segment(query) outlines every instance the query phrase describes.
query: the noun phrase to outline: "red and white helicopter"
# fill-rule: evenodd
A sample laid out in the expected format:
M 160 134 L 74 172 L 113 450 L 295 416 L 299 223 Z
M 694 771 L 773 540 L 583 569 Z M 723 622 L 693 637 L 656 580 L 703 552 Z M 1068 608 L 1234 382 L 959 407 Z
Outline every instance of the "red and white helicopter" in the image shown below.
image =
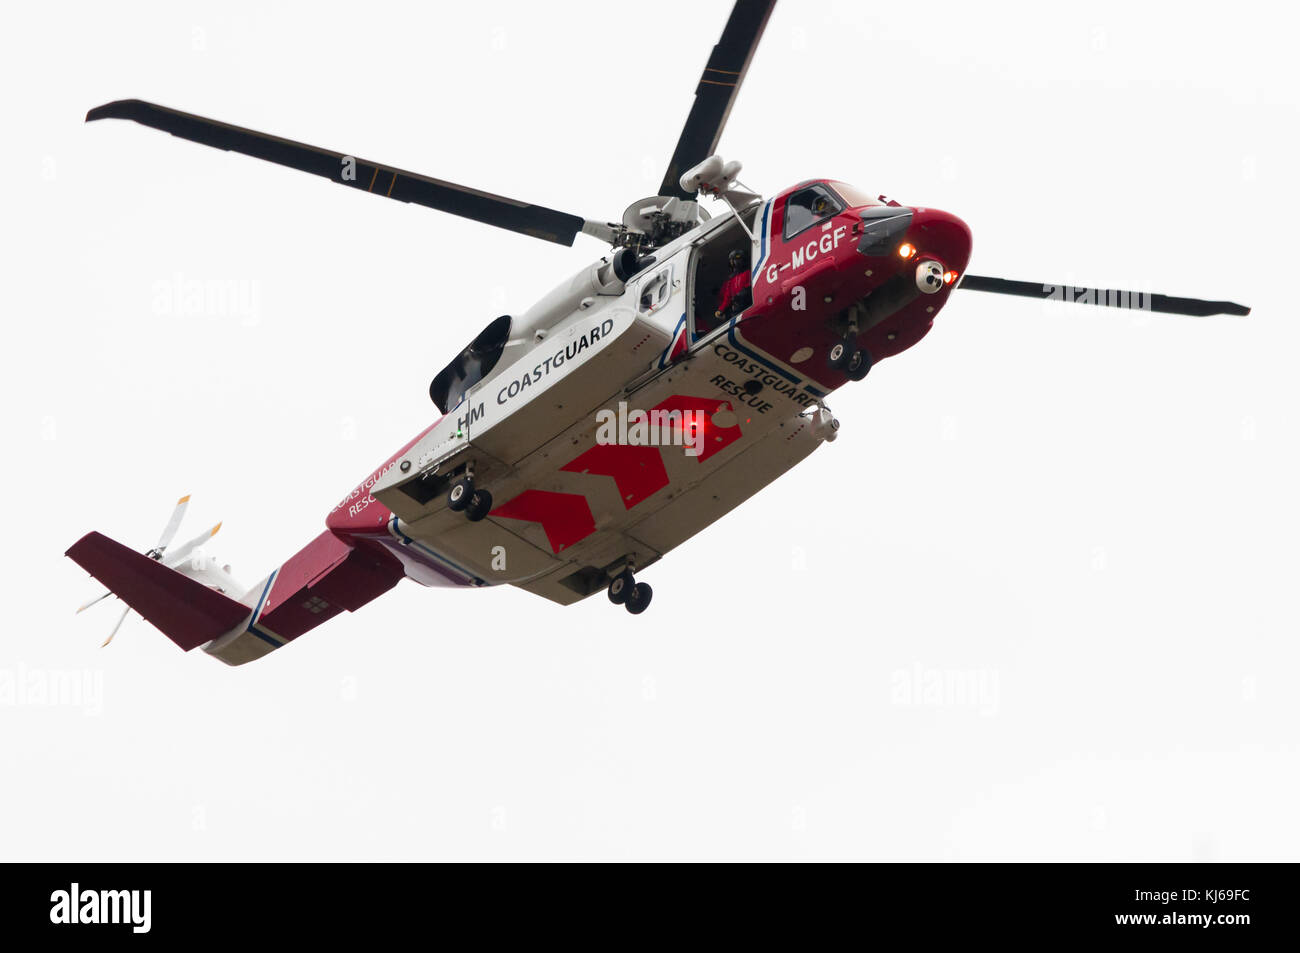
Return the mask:
M 610 244 L 610 252 L 564 281 L 522 314 L 493 319 L 433 380 L 429 391 L 442 416 L 379 466 L 333 509 L 322 533 L 249 590 L 237 585 L 226 568 L 188 558 L 215 530 L 167 555 L 185 503 L 182 499 L 158 546 L 143 555 L 96 532 L 79 539 L 66 554 L 186 651 L 197 647 L 233 666 L 265 656 L 344 610 L 355 611 L 407 577 L 427 586 L 513 585 L 565 605 L 602 591 L 633 614 L 645 610 L 653 593 L 634 576 L 780 476 L 837 434 L 838 423 L 824 403 L 829 394 L 922 340 L 954 291 L 964 289 L 1189 315 L 1248 314 L 1247 308 L 1231 303 L 967 275 L 972 233 L 958 217 L 934 208 L 903 205 L 832 179 L 808 179 L 764 199 L 739 183 L 740 164 L 716 156 L 717 143 L 776 0 L 737 0 L 706 67 L 658 194 L 632 204 L 619 223 L 596 221 L 136 100 L 115 101 L 90 111 L 86 120 L 129 119 L 196 142 L 265 159 L 391 199 L 415 203 L 567 246 L 581 233 Z M 698 204 L 702 195 L 725 206 L 711 218 Z

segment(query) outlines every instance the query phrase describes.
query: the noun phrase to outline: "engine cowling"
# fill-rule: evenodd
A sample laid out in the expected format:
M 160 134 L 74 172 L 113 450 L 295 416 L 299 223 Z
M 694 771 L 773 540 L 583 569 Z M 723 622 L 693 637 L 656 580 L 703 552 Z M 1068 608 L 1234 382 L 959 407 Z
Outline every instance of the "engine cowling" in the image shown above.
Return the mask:
M 429 387 L 430 397 L 444 414 L 457 405 L 468 390 L 491 373 L 499 360 L 510 337 L 513 319 L 510 315 L 502 315 L 491 322 L 445 367 L 434 378 Z
M 581 307 L 584 299 L 621 294 L 628 280 L 654 262 L 652 258 L 640 258 L 630 248 L 619 248 L 608 257 L 590 266 L 553 290 L 519 317 L 504 315 L 495 319 L 434 377 L 429 389 L 430 397 L 444 415 L 457 405 L 468 390 L 491 374 L 507 348 L 517 348 L 520 354 L 544 338 L 549 329 Z

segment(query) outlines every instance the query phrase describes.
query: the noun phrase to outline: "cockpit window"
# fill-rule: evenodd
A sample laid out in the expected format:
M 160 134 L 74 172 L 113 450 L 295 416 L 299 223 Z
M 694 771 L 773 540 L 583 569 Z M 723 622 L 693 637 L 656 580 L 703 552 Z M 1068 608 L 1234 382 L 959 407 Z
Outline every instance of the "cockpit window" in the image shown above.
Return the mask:
M 787 199 L 783 233 L 787 240 L 816 223 L 826 219 L 843 210 L 843 202 L 828 188 L 821 185 L 811 185 L 796 191 Z
M 842 182 L 835 181 L 831 183 L 835 192 L 845 200 L 849 207 L 877 206 L 884 204 L 875 196 L 870 195 L 855 187 Z

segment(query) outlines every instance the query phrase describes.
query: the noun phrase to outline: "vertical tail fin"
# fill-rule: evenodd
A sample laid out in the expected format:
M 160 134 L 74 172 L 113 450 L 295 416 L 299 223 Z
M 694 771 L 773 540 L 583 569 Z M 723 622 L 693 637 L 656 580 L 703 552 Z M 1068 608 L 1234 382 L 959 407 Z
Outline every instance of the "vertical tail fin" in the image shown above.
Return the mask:
M 251 615 L 248 607 L 194 580 L 150 557 L 139 553 L 97 532 L 91 532 L 68 549 L 66 555 L 106 586 L 109 590 L 186 651 L 204 644 L 234 629 Z
M 354 611 L 393 587 L 405 575 L 402 563 L 378 547 L 354 546 L 327 529 L 238 601 L 159 560 L 137 552 L 94 531 L 75 543 L 66 554 L 185 651 L 199 647 L 228 664 L 237 665 L 260 658 L 344 611 Z

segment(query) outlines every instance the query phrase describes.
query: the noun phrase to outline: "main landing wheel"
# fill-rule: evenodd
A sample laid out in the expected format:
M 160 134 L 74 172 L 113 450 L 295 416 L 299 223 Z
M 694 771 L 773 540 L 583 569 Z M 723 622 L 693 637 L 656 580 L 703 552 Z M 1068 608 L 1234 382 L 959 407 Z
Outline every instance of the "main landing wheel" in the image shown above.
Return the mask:
M 851 356 L 853 350 L 850 342 L 846 340 L 838 342 L 832 346 L 829 352 L 827 362 L 829 367 L 833 369 L 843 369 L 848 362 Z
M 448 508 L 455 512 L 463 511 L 470 503 L 474 492 L 472 480 L 467 478 L 459 481 L 450 488 L 447 499 Z
M 653 593 L 652 589 L 647 583 L 636 583 L 628 594 L 625 604 L 627 611 L 632 614 L 640 614 L 649 606 Z
M 635 583 L 632 573 L 625 569 L 610 582 L 607 592 L 608 598 L 614 605 L 621 605 L 625 603 L 634 587 Z
M 472 522 L 480 521 L 488 515 L 492 508 L 492 495 L 486 490 L 475 490 L 472 495 L 465 510 L 468 519 Z

